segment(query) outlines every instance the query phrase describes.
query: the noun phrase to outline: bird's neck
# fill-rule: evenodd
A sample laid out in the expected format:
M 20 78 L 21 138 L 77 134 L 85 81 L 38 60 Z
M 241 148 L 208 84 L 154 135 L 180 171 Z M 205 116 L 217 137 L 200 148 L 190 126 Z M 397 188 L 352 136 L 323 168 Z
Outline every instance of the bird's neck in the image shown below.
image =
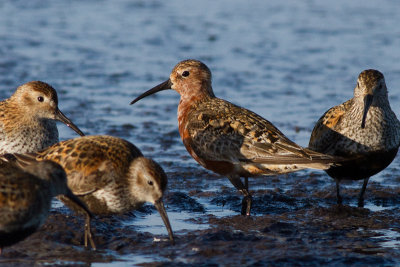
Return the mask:
M 200 94 L 183 95 L 181 96 L 180 101 L 178 107 L 178 113 L 177 115 L 178 119 L 179 127 L 181 127 L 181 124 L 185 122 L 187 116 L 191 110 L 196 108 L 199 104 L 205 101 L 207 101 L 214 97 L 207 93 L 198 93 Z
M 388 106 L 390 109 L 390 105 L 389 100 L 387 95 L 377 95 L 379 96 L 374 96 L 373 101 L 371 105 L 373 107 L 387 108 Z M 363 112 L 364 104 L 364 97 L 356 97 L 354 98 L 353 99 L 353 106 L 358 107 L 359 112 Z
M 17 130 L 20 131 L 22 127 L 26 127 L 26 125 L 32 125 L 32 127 L 36 127 L 36 125 L 40 123 L 38 119 L 29 112 L 21 111 L 21 108 L 25 108 L 12 101 L 8 100 L 3 102 L 2 101 L 0 108 L 3 113 L 3 117 L 1 121 L 6 132 Z

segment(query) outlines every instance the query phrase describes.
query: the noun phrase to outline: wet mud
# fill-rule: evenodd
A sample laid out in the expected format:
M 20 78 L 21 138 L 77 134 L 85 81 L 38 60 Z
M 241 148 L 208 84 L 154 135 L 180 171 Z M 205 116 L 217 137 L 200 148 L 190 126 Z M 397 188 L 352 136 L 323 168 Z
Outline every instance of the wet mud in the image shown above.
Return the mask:
M 94 217 L 92 226 L 98 251 L 83 248 L 83 219 L 55 201 L 49 218 L 37 232 L 20 243 L 5 248 L 0 258 L 0 266 L 58 265 L 63 266 L 227 266 L 360 265 L 400 265 L 400 160 L 398 155 L 390 166 L 370 179 L 365 196 L 365 208 L 356 208 L 361 181 L 342 182 L 341 191 L 344 207 L 336 206 L 335 182 L 323 172 L 306 170 L 287 175 L 250 179 L 250 189 L 253 195 L 252 217 L 247 218 L 240 215 L 241 197 L 227 179 L 205 170 L 193 160 L 184 148 L 178 132 L 176 111 L 180 96 L 175 92 L 165 91 L 130 106 L 130 102 L 141 93 L 167 79 L 172 67 L 182 59 L 193 58 L 203 61 L 212 70 L 214 91 L 217 96 L 249 109 L 268 119 L 288 137 L 302 146 L 306 146 L 315 123 L 326 110 L 347 100 L 352 96 L 358 73 L 367 68 L 379 69 L 385 76 L 391 107 L 399 115 L 400 41 L 398 33 L 400 6 L 397 0 L 377 1 L 354 0 L 320 1 L 273 0 L 269 1 L 212 0 L 196 1 L 175 0 L 165 1 L 120 0 L 112 1 L 50 1 L 0 0 L 0 99 L 8 98 L 18 85 L 31 80 L 43 80 L 57 89 L 60 108 L 85 134 L 108 134 L 127 139 L 160 164 L 168 175 L 168 187 L 164 200 L 176 241 L 174 246 L 169 242 L 167 232 L 155 208 L 149 203 L 139 210 L 118 216 Z M 59 124 L 60 140 L 77 137 L 67 126 Z
M 182 191 L 170 189 L 165 197 L 166 210 L 171 214 L 188 211 L 192 216 L 186 219 L 186 223 L 192 225 L 192 229 L 175 229 L 176 244 L 171 246 L 165 227 L 155 234 L 146 231 L 135 225 L 135 221 L 141 216 L 147 216 L 158 213 L 152 205 L 146 205 L 139 210 L 118 216 L 97 217 L 91 221 L 98 251 L 83 248 L 83 219 L 59 204 L 52 212 L 44 226 L 27 239 L 13 246 L 5 248 L 0 260 L 0 266 L 18 266 L 50 264 L 61 265 L 77 265 L 88 266 L 95 263 L 110 263 L 120 266 L 127 264 L 135 264 L 144 266 L 237 265 L 259 266 L 264 265 L 340 265 L 344 264 L 357 265 L 395 265 L 400 263 L 400 224 L 399 211 L 400 193 L 398 188 L 386 188 L 372 182 L 366 194 L 366 208 L 355 207 L 359 187 L 350 188 L 346 186 L 342 192 L 346 205 L 340 206 L 336 205 L 334 181 L 323 173 L 296 174 L 260 179 L 252 179 L 250 185 L 258 188 L 264 183 L 273 189 L 257 189 L 253 191 L 253 217 L 240 216 L 241 197 L 224 179 L 210 178 L 220 183 L 220 190 L 206 191 L 201 184 L 208 182 L 207 171 L 200 176 L 184 179 L 180 173 L 169 173 L 171 183 L 178 182 L 191 191 Z M 219 216 L 209 209 L 224 210 L 231 214 L 227 216 Z M 289 182 L 295 184 L 302 178 L 301 185 L 285 190 Z M 372 211 L 371 206 L 380 206 L 380 210 Z

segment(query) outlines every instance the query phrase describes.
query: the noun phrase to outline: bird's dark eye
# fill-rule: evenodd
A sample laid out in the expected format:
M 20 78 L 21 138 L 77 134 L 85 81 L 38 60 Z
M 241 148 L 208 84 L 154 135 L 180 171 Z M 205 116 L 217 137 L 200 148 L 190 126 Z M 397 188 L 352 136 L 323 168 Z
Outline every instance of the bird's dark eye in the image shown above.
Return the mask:
M 40 96 L 37 98 L 39 102 L 43 102 L 44 100 L 45 99 L 41 96 Z
M 148 183 L 148 184 L 152 186 L 153 184 L 153 182 L 149 180 Z
M 188 72 L 190 71 L 184 71 L 182 74 L 183 77 L 188 77 L 190 73 Z

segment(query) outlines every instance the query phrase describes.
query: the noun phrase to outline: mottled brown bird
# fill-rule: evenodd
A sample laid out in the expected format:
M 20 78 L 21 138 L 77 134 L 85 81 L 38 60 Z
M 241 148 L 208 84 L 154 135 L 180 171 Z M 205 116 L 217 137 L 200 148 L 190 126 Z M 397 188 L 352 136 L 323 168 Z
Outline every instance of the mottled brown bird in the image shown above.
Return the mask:
M 21 168 L 12 162 L 0 161 L 0 255 L 3 247 L 12 245 L 24 239 L 35 231 L 42 225 L 48 216 L 49 210 L 51 206 L 52 197 L 62 194 L 72 202 L 79 207 L 90 217 L 91 215 L 84 204 L 71 192 L 67 185 L 66 174 L 60 165 L 50 161 L 34 162 L 23 168 Z
M 173 69 L 168 80 L 144 93 L 131 102 L 132 104 L 145 97 L 162 90 L 172 89 L 178 92 L 181 97 L 178 109 L 179 132 L 186 148 L 192 157 L 202 166 L 217 173 L 228 177 L 231 182 L 244 196 L 242 203 L 242 214 L 250 215 L 251 205 L 251 196 L 248 190 L 248 177 L 263 175 L 273 175 L 293 172 L 306 168 L 327 169 L 336 161 L 334 157 L 315 152 L 301 147 L 290 140 L 271 123 L 260 116 L 248 110 L 235 105 L 227 101 L 215 97 L 211 84 L 211 73 L 208 67 L 200 61 L 194 60 L 186 60 L 177 64 Z M 241 182 L 241 177 L 245 177 L 245 184 Z
M 55 120 L 61 121 L 71 128 L 80 135 L 84 135 L 77 126 L 60 111 L 58 107 L 58 99 L 56 90 L 48 84 L 40 81 L 31 81 L 18 87 L 14 94 L 9 98 L 0 102 L 0 154 L 11 153 L 19 153 L 36 152 L 56 143 L 60 140 Z
M 364 179 L 363 185 L 358 198 L 358 206 L 363 208 L 364 202 L 364 195 L 369 178 L 386 168 L 396 156 L 400 143 L 400 123 L 390 106 L 388 98 L 388 93 L 383 74 L 376 70 L 371 69 L 360 72 L 354 92 L 354 97 L 340 105 L 333 107 L 323 114 L 316 124 L 311 135 L 309 144 L 309 148 L 327 154 L 339 156 L 346 158 L 354 158 L 353 160 L 344 162 L 341 166 L 333 166 L 325 171 L 336 180 L 337 196 L 337 203 L 342 205 L 342 199 L 339 192 L 339 184 L 341 180 L 355 180 Z
M 171 241 L 174 242 L 173 232 L 162 200 L 163 194 L 167 186 L 167 177 L 161 166 L 151 159 L 144 157 L 138 148 L 126 140 L 110 136 L 85 136 L 60 142 L 38 153 L 20 154 L 15 155 L 20 163 L 33 158 L 39 161 L 44 160 L 50 160 L 59 164 L 65 169 L 68 180 L 68 185 L 72 192 L 82 200 L 93 214 L 119 214 L 140 208 L 146 202 L 152 203 L 158 210 L 167 229 Z M 80 211 L 78 207 L 68 199 L 61 197 L 62 201 L 75 210 Z

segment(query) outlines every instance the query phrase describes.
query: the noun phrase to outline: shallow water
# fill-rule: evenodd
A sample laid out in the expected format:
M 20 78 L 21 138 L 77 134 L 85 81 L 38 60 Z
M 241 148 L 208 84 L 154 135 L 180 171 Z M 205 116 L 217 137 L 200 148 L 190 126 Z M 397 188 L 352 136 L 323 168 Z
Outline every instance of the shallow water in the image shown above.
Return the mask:
M 165 198 L 166 207 L 178 242 L 174 247 L 166 241 L 167 233 L 155 209 L 150 206 L 117 218 L 98 218 L 94 223 L 99 252 L 82 250 L 81 219 L 71 214 L 60 204 L 55 205 L 47 224 L 30 238 L 4 251 L 0 264 L 75 265 L 101 265 L 110 263 L 114 266 L 157 264 L 161 265 L 192 264 L 248 265 L 257 264 L 283 265 L 308 264 L 399 265 L 398 243 L 400 230 L 398 206 L 399 202 L 400 163 L 398 156 L 388 168 L 371 179 L 366 194 L 366 209 L 354 208 L 361 181 L 343 184 L 344 203 L 351 205 L 340 209 L 335 206 L 334 181 L 321 171 L 304 171 L 284 176 L 249 180 L 254 194 L 254 216 L 250 219 L 239 217 L 240 197 L 227 180 L 203 169 L 187 154 L 177 131 L 176 108 L 180 97 L 175 92 L 165 91 L 130 106 L 129 102 L 142 92 L 165 80 L 176 63 L 187 58 L 198 58 L 208 65 L 213 73 L 213 85 L 216 95 L 252 110 L 268 119 L 290 138 L 306 147 L 314 123 L 328 108 L 351 98 L 358 74 L 364 69 L 373 68 L 380 70 L 385 76 L 392 108 L 399 113 L 400 53 L 399 2 L 394 0 L 376 1 L 266 1 L 210 0 L 191 2 L 181 0 L 159 1 L 77 1 L 16 1 L 0 1 L 0 98 L 6 98 L 22 83 L 32 80 L 43 80 L 53 85 L 59 93 L 60 109 L 87 134 L 109 134 L 127 139 L 161 164 L 169 177 L 169 188 Z M 67 126 L 59 125 L 61 139 L 67 139 L 77 136 Z

